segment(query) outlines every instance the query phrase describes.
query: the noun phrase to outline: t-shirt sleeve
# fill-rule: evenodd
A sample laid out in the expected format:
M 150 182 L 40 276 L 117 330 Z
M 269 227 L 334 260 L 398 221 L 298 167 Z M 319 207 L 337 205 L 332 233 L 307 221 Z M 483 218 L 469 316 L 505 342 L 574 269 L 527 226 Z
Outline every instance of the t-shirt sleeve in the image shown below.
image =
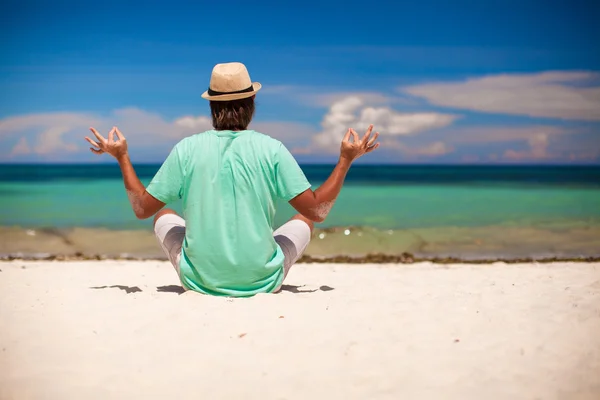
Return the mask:
M 185 175 L 183 158 L 181 153 L 180 146 L 176 145 L 172 150 L 146 189 L 148 193 L 160 201 L 166 204 L 176 201 L 182 198 Z
M 287 201 L 289 201 L 306 190 L 311 187 L 311 186 L 302 170 L 295 159 L 286 147 L 282 143 L 277 154 L 276 174 L 277 196 Z

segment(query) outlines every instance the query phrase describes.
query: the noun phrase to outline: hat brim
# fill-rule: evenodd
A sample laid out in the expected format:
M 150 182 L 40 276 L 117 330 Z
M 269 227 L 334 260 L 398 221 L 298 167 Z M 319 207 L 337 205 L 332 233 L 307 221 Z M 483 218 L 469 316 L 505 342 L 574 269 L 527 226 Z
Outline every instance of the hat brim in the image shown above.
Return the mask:
M 208 94 L 208 90 L 204 92 L 201 96 L 203 98 L 212 101 L 228 101 L 242 99 L 251 97 L 257 93 L 261 89 L 262 85 L 258 82 L 253 82 L 252 85 L 253 90 L 248 92 L 227 94 L 211 96 Z

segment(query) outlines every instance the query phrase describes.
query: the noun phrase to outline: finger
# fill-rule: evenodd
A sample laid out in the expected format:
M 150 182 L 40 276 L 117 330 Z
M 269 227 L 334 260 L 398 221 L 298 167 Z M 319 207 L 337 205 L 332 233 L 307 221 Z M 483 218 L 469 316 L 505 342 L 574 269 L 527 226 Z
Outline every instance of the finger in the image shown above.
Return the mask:
M 108 136 L 108 142 L 110 143 L 114 143 L 114 133 L 116 128 L 114 126 L 109 133 Z
M 351 133 L 351 129 L 349 128 L 346 133 L 343 139 L 344 143 L 345 142 L 349 141 Z
M 89 149 L 95 154 L 100 155 L 104 153 L 104 151 L 100 149 L 101 150 L 97 149 L 91 148 Z
M 366 146 L 368 142 L 370 136 L 373 129 L 373 125 L 371 123 L 368 128 L 364 136 L 363 135 L 362 143 Z
M 97 130 L 92 127 L 90 127 L 90 129 L 92 132 L 100 142 L 101 143 L 107 142 L 106 141 L 106 139 L 100 134 L 99 134 Z
M 99 143 L 96 142 L 89 138 L 90 137 L 85 137 L 85 141 L 86 140 L 92 145 L 96 147 L 100 148 L 100 147 Z
M 125 140 L 125 138 L 123 134 L 121 132 L 117 127 L 114 127 L 116 133 L 118 138 L 120 139 L 118 140 Z
M 359 141 L 359 136 L 354 129 L 350 128 L 352 135 L 354 143 L 358 143 Z
M 368 147 L 365 152 L 366 153 L 368 153 L 376 149 L 380 146 L 380 143 L 378 143 L 371 147 Z
M 378 137 L 379 136 L 379 132 L 376 132 L 370 140 L 368 141 L 367 146 L 369 147 L 373 146 L 373 145 Z

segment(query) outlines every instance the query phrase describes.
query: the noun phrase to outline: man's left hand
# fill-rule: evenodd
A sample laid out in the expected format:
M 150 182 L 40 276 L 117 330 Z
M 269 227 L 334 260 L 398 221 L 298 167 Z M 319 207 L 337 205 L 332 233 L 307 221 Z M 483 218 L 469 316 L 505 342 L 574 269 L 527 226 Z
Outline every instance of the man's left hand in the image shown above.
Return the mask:
M 93 140 L 88 137 L 84 137 L 93 147 L 89 148 L 92 152 L 99 155 L 104 153 L 108 153 L 117 159 L 127 155 L 127 143 L 125 138 L 116 126 L 112 128 L 108 135 L 108 139 L 106 139 L 95 129 L 92 126 L 90 129 L 98 141 Z M 116 142 L 114 139 L 115 133 L 119 139 Z

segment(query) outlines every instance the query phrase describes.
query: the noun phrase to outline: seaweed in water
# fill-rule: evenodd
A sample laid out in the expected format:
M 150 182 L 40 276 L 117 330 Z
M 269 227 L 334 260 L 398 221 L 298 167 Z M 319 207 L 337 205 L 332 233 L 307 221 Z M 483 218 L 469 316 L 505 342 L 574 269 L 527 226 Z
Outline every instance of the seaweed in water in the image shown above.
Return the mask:
M 600 262 L 600 256 L 582 257 L 548 257 L 536 259 L 531 257 L 515 258 L 466 259 L 462 259 L 457 257 L 417 257 L 410 253 L 405 252 L 400 254 L 395 254 L 373 253 L 362 256 L 355 257 L 346 255 L 316 257 L 318 256 L 303 255 L 297 263 L 335 263 L 358 264 L 409 264 L 421 262 L 430 262 L 438 264 L 453 264 L 457 263 L 476 264 L 487 264 L 501 262 L 511 264 L 536 262 L 541 263 L 564 262 Z M 72 254 L 55 254 L 42 256 L 28 255 L 0 255 L 0 261 L 11 261 L 15 260 L 32 261 L 71 261 L 94 260 L 110 260 L 145 261 L 149 260 L 160 261 L 167 261 L 166 257 L 146 257 L 124 256 L 113 256 L 98 254 L 85 254 L 79 252 Z

